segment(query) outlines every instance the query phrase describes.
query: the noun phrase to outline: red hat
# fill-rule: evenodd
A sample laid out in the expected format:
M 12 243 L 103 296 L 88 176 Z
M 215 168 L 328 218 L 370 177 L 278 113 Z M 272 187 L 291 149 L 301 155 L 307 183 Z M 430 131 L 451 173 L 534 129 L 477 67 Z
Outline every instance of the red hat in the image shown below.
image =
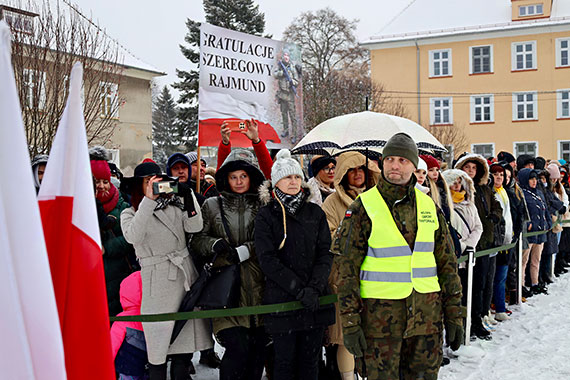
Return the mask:
M 439 163 L 433 156 L 429 155 L 420 155 L 419 157 L 423 159 L 425 161 L 428 168 L 428 170 L 434 167 L 440 169 L 440 165 Z
M 91 168 L 93 176 L 97 179 L 105 179 L 109 181 L 110 181 L 111 175 L 110 169 L 108 164 L 106 161 L 98 160 L 91 160 Z

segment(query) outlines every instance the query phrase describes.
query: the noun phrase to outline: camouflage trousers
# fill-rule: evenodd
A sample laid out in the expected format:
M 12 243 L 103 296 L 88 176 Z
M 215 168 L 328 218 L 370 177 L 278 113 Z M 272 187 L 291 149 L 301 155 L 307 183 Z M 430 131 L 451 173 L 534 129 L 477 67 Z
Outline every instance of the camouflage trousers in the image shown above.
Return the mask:
M 297 130 L 297 119 L 296 112 L 295 99 L 289 100 L 281 99 L 279 100 L 283 123 L 283 128 L 284 134 L 290 134 L 295 137 Z M 291 122 L 291 129 L 289 126 L 289 119 Z
M 442 332 L 436 334 L 416 336 L 404 339 L 400 337 L 366 338 L 367 349 L 364 355 L 364 364 L 361 358 L 356 360 L 359 373 L 363 376 L 367 376 L 368 380 L 414 380 L 419 379 L 436 380 L 441 363 L 443 354 L 442 350 L 443 344 Z

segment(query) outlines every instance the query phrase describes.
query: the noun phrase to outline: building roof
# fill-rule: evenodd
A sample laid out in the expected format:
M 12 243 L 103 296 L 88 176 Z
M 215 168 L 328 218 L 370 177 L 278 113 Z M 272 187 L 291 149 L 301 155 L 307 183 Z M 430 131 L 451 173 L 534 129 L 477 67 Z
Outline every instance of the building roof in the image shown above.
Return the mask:
M 546 18 L 518 21 L 512 21 L 511 0 L 458 0 L 454 1 L 444 0 L 411 0 L 407 6 L 375 35 L 366 40 L 361 42 L 362 46 L 390 42 L 420 39 L 453 35 L 478 33 L 509 29 L 525 28 L 549 25 L 570 23 L 570 0 L 553 0 L 551 16 Z

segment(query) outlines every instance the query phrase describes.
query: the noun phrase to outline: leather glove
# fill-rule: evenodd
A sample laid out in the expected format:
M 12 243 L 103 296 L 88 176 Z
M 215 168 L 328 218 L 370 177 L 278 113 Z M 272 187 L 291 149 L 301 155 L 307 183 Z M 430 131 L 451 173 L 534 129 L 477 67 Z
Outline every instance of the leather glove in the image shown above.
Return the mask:
M 363 356 L 367 348 L 366 339 L 361 327 L 357 325 L 358 326 L 352 326 L 348 328 L 343 329 L 344 340 L 344 344 L 347 350 L 357 358 Z
M 225 258 L 229 261 L 233 263 L 239 263 L 239 259 L 237 256 L 237 252 L 225 239 L 221 238 L 216 240 L 212 246 L 212 251 L 217 255 Z
M 304 307 L 310 311 L 316 311 L 319 307 L 319 297 L 318 293 L 315 288 L 309 287 L 301 289 L 296 298 L 301 302 Z
M 460 346 L 464 343 L 464 330 L 463 325 L 453 322 L 446 322 L 445 327 L 446 341 L 450 348 L 454 351 L 458 350 Z

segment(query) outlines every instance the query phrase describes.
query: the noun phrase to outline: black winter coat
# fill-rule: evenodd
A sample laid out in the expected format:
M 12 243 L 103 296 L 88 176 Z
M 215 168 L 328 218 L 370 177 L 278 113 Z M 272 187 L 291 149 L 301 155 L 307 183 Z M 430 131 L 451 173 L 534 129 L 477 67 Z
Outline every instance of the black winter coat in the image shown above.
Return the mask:
M 266 279 L 266 285 L 263 300 L 264 304 L 270 304 L 296 301 L 300 291 L 307 286 L 315 288 L 321 296 L 329 294 L 328 281 L 333 258 L 330 251 L 331 241 L 330 233 L 325 214 L 318 205 L 305 201 L 295 215 L 286 212 L 287 238 L 282 249 L 277 249 L 284 238 L 283 212 L 279 204 L 269 194 L 268 183 L 265 188 L 260 191 L 262 202 L 267 204 L 259 209 L 255 223 L 255 244 L 258 260 Z M 315 313 L 305 309 L 265 315 L 265 330 L 271 334 L 305 330 L 332 325 L 335 320 L 334 304 L 322 306 Z

